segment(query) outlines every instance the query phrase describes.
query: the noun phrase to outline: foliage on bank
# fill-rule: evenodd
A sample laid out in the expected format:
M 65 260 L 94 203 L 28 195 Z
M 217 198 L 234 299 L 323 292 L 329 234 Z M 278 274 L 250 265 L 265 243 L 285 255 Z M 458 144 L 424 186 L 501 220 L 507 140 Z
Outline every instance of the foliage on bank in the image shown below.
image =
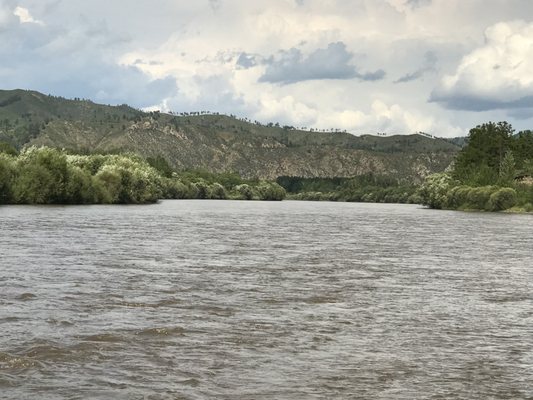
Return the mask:
M 351 178 L 312 178 L 290 177 L 281 177 L 277 179 L 277 183 L 284 187 L 288 194 L 288 198 L 296 200 L 323 201 L 366 202 L 379 203 L 417 203 L 419 200 L 416 194 L 416 186 L 404 184 L 389 176 L 385 176 L 370 174 L 366 174 Z
M 419 190 L 421 204 L 437 209 L 500 211 L 511 209 L 526 211 L 533 211 L 533 131 L 522 131 L 516 134 L 511 125 L 506 122 L 493 123 L 489 122 L 472 129 L 469 134 L 467 144 L 461 151 L 449 171 L 429 176 Z
M 155 202 L 160 199 L 231 199 L 254 200 L 282 200 L 285 196 L 285 190 L 276 183 L 263 181 L 245 181 L 235 174 L 212 174 L 193 172 L 178 174 L 167 168 L 168 164 L 162 159 L 145 160 L 139 156 L 131 154 L 89 155 L 77 155 L 46 147 L 39 148 L 33 147 L 23 150 L 20 154 L 10 146 L 2 145 L 0 149 L 0 204 L 139 204 Z

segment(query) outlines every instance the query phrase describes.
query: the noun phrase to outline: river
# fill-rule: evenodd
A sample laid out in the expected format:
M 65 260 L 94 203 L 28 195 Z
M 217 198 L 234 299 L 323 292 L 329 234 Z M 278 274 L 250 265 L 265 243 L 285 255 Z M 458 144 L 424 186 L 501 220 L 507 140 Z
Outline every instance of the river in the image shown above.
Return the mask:
M 0 399 L 440 399 L 533 399 L 533 216 L 435 211 L 416 206 L 344 203 L 205 201 L 167 201 L 145 206 L 0 206 Z

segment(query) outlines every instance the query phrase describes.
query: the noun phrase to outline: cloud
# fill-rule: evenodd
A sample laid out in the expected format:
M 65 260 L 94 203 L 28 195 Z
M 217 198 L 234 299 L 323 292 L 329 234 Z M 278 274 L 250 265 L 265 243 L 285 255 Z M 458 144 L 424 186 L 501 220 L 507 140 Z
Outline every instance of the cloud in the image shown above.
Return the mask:
M 353 55 L 348 52 L 344 43 L 339 42 L 329 44 L 326 49 L 318 49 L 305 58 L 301 50 L 294 48 L 287 51 L 281 51 L 278 57 L 273 57 L 267 62 L 267 67 L 264 74 L 260 79 L 261 82 L 279 83 L 294 83 L 299 81 L 327 79 L 349 79 L 354 78 L 356 74 L 356 70 L 354 66 L 349 64 Z
M 124 38 L 110 31 L 105 23 L 93 24 L 85 18 L 77 19 L 76 26 L 69 29 L 53 24 L 46 24 L 33 17 L 30 11 L 9 2 L 8 6 L 0 7 L 0 11 L 10 11 L 15 17 L 15 21 L 11 20 L 9 30 L 0 31 L 0 57 L 2 64 L 0 71 L 0 87 L 5 89 L 24 88 L 67 97 L 84 97 L 99 102 L 114 104 L 128 103 L 137 107 L 143 107 L 160 101 L 162 97 L 169 96 L 177 92 L 175 79 L 168 76 L 154 79 L 144 73 L 134 65 L 126 66 L 118 64 L 111 54 L 125 44 Z
M 394 81 L 394 83 L 404 83 L 416 80 L 421 78 L 428 73 L 435 71 L 435 67 L 437 63 L 438 59 L 434 52 L 428 51 L 425 55 L 425 62 L 423 66 L 413 72 L 407 74 Z
M 429 5 L 431 4 L 431 0 L 407 0 L 407 3 L 411 6 L 417 8 L 415 7 L 420 7 Z
M 495 24 L 485 31 L 485 43 L 468 54 L 462 59 L 454 74 L 444 76 L 438 87 L 432 92 L 430 100 L 441 104 L 448 109 L 476 111 L 523 108 L 533 107 L 533 24 L 527 24 L 523 22 L 510 22 Z
M 222 1 L 220 0 L 208 0 L 208 3 L 212 10 L 216 12 L 220 9 Z
M 267 67 L 264 75 L 260 78 L 260 82 L 265 82 L 287 84 L 310 80 L 337 79 L 348 79 L 357 78 L 363 80 L 378 80 L 383 78 L 385 74 L 382 70 L 366 73 L 359 73 L 354 65 L 350 64 L 353 54 L 347 51 L 345 43 L 339 42 L 328 44 L 327 48 L 315 50 L 305 58 L 300 49 L 293 48 L 288 51 L 282 51 L 278 57 L 272 57 L 270 60 L 266 61 Z
M 12 26 L 18 23 L 19 21 L 18 17 L 14 14 L 14 10 L 15 6 L 13 1 L 0 0 L 0 33 L 7 30 Z
M 245 53 L 241 53 L 238 58 L 236 62 L 237 66 L 246 69 L 253 67 L 257 65 L 256 57 L 253 55 Z
M 278 57 L 273 57 L 266 61 L 267 67 L 265 72 L 258 81 L 263 82 L 287 84 L 311 80 L 334 79 L 349 79 L 356 78 L 366 81 L 374 81 L 382 79 L 385 75 L 385 71 L 379 70 L 371 72 L 363 73 L 358 72 L 355 66 L 349 64 L 354 54 L 347 52 L 345 43 L 340 42 L 328 44 L 327 48 L 316 50 L 305 58 L 300 49 L 293 48 L 287 51 L 282 51 Z
M 43 22 L 39 20 L 35 20 L 33 17 L 30 13 L 28 9 L 18 6 L 14 9 L 13 14 L 18 17 L 21 23 L 34 23 L 40 25 L 44 25 L 44 23 Z

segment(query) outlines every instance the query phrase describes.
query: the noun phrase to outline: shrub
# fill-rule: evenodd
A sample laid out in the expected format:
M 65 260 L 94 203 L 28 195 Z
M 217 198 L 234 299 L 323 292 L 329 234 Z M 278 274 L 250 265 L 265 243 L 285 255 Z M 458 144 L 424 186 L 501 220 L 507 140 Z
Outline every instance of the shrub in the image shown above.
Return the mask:
M 52 203 L 65 203 L 67 199 L 66 196 L 66 185 L 68 181 L 69 169 L 66 154 L 59 150 L 43 147 L 41 148 L 32 147 L 22 152 L 18 158 L 17 162 L 20 174 L 15 185 L 15 192 L 16 201 L 20 203 L 35 203 L 39 204 Z
M 495 188 L 491 186 L 485 186 L 483 187 L 478 187 L 472 188 L 468 191 L 467 198 L 467 206 L 472 209 L 479 210 L 490 210 L 490 206 L 489 201 L 490 197 L 495 190 Z
M 492 211 L 499 211 L 508 209 L 516 205 L 517 201 L 517 194 L 515 189 L 509 188 L 502 188 L 491 194 L 489 201 L 489 206 Z
M 280 201 L 284 199 L 286 195 L 286 190 L 277 183 L 269 182 L 261 182 L 257 189 L 259 196 L 261 200 L 276 201 Z
M 92 182 L 91 175 L 86 171 L 78 167 L 71 166 L 69 169 L 69 174 L 65 192 L 66 196 L 65 197 L 66 202 L 74 204 L 87 204 L 94 203 L 96 199 L 94 188 Z
M 428 176 L 420 188 L 418 193 L 422 201 L 422 204 L 431 207 L 429 208 L 441 209 L 447 207 L 447 194 L 449 189 L 454 186 L 452 178 L 447 173 L 439 173 Z
M 201 181 L 195 182 L 193 184 L 196 195 L 195 198 L 200 199 L 205 199 L 209 198 L 209 187 L 202 179 Z
M 214 183 L 208 187 L 208 198 L 211 199 L 215 199 L 222 200 L 227 198 L 227 194 L 225 189 L 221 184 L 217 183 Z
M 16 203 L 23 204 L 47 204 L 53 202 L 55 187 L 56 189 L 56 183 L 52 174 L 48 169 L 42 168 L 37 165 L 32 163 L 32 164 L 23 165 L 20 169 L 18 177 L 13 186 L 13 199 Z
M 0 204 L 8 203 L 12 201 L 12 190 L 16 171 L 14 163 L 14 159 L 6 155 L 0 154 Z
M 468 201 L 468 195 L 472 187 L 461 185 L 463 186 L 458 186 L 451 188 L 447 195 L 447 207 L 453 209 L 457 209 L 464 208 Z
M 248 200 L 252 200 L 254 196 L 253 189 L 247 184 L 242 184 L 235 187 L 235 191 L 237 192 L 238 196 L 239 199 Z
M 95 191 L 95 195 L 98 203 L 111 204 L 119 202 L 119 196 L 122 189 L 121 177 L 119 172 L 109 167 L 107 167 L 98 172 L 93 179 L 93 183 Z
M 186 199 L 195 198 L 197 193 L 195 189 L 193 191 L 191 184 L 184 184 L 181 180 L 177 179 L 163 179 L 163 197 L 167 199 Z

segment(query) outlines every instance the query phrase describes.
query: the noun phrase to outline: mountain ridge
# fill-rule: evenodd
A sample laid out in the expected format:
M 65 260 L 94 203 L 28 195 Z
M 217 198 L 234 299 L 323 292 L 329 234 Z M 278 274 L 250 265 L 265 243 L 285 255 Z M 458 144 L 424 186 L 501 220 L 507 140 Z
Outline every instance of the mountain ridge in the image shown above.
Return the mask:
M 70 100 L 37 92 L 17 89 L 8 91 L 0 90 L 0 141 L 5 141 L 19 148 L 35 145 L 63 148 L 73 152 L 134 152 L 146 157 L 162 156 L 177 170 L 203 169 L 212 172 L 236 172 L 247 178 L 275 179 L 280 176 L 323 177 L 349 177 L 372 173 L 390 176 L 405 182 L 419 182 L 430 173 L 442 171 L 450 164 L 460 147 L 448 140 L 415 135 L 376 136 L 370 135 L 355 136 L 345 132 L 303 131 L 271 124 L 267 126 L 225 115 L 214 113 L 175 114 L 155 112 L 144 112 L 126 105 L 113 106 L 98 104 L 89 100 L 77 99 Z

